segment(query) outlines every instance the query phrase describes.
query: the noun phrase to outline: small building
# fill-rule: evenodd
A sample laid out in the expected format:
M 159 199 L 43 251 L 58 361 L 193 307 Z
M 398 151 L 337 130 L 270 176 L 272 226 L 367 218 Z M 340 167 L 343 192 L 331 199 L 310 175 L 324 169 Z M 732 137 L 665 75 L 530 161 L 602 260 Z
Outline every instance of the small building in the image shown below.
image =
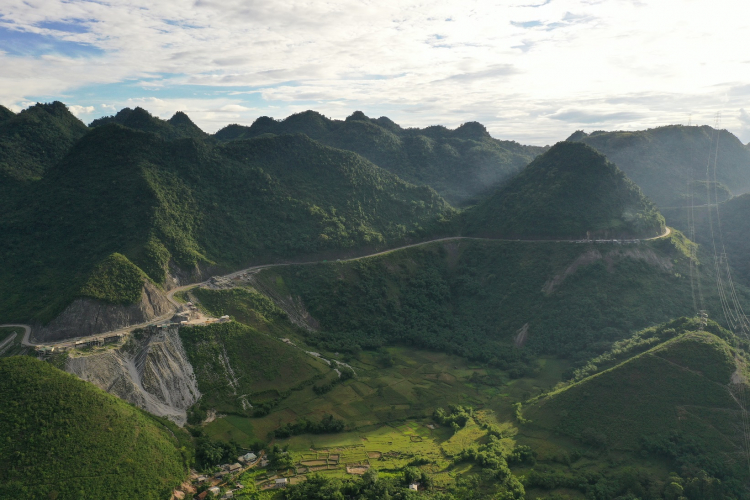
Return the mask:
M 218 322 L 221 323 L 225 323 L 230 321 L 230 317 L 227 315 L 225 315 L 220 317 Z
M 176 314 L 171 318 L 171 322 L 178 324 L 179 324 L 183 321 L 188 321 L 189 319 L 189 313 L 185 312 L 181 312 Z
M 254 453 L 250 452 L 239 458 L 243 461 L 250 462 L 256 461 L 257 457 Z
M 103 338 L 103 341 L 105 344 L 118 342 L 122 339 L 123 335 L 124 334 L 113 334 L 115 335 L 110 335 Z
M 418 491 L 419 487 L 418 483 L 412 483 L 409 485 L 409 489 L 411 490 Z
M 195 500 L 204 500 L 208 495 L 208 490 L 206 490 L 202 492 L 194 497 Z
M 218 496 L 220 492 L 220 488 L 218 486 L 214 486 L 205 491 L 207 491 L 215 496 Z
M 36 354 L 37 352 L 38 357 L 43 358 L 48 358 L 52 356 L 55 352 L 55 347 L 47 346 L 39 346 L 35 348 Z
M 287 478 L 278 478 L 280 479 L 276 479 L 274 484 L 274 488 L 286 488 L 288 482 Z
M 222 499 L 229 499 L 233 498 L 233 491 L 227 491 L 222 497 Z
M 230 473 L 234 473 L 240 471 L 242 467 L 239 463 L 234 463 L 229 467 L 229 471 Z

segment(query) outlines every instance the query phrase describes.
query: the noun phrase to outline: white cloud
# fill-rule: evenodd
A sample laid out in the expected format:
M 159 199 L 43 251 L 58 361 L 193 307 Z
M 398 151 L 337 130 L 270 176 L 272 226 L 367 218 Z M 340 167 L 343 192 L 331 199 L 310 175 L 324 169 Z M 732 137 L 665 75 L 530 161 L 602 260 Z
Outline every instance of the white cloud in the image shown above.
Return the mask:
M 61 99 L 83 85 L 96 90 L 96 85 L 133 80 L 134 95 L 158 94 L 165 97 L 133 100 L 159 116 L 181 109 L 207 130 L 217 128 L 222 120 L 250 121 L 260 114 L 283 116 L 297 110 L 313 108 L 340 118 L 356 109 L 389 116 L 410 126 L 440 123 L 451 126 L 473 119 L 483 121 L 493 135 L 535 143 L 552 143 L 582 126 L 627 129 L 685 121 L 692 112 L 694 121 L 709 123 L 715 111 L 745 107 L 749 91 L 740 90 L 750 79 L 750 65 L 736 54 L 744 44 L 750 23 L 743 2 L 725 3 L 719 9 L 709 0 L 639 4 L 622 0 L 587 1 L 583 0 L 530 1 L 404 2 L 398 0 L 313 2 L 282 0 L 261 3 L 242 0 L 117 0 L 107 3 L 72 0 L 37 0 L 0 4 L 0 26 L 53 36 L 67 42 L 87 44 L 105 51 L 103 56 L 86 58 L 57 55 L 19 57 L 0 52 L 0 101 L 18 105 L 29 96 L 50 95 Z M 259 92 L 267 102 L 245 101 L 240 94 L 215 98 L 169 93 L 182 85 Z M 72 20 L 87 27 L 84 33 L 64 33 L 38 27 L 40 23 Z M 750 132 L 733 110 L 723 125 L 750 139 Z M 127 105 L 127 99 L 106 99 L 107 104 Z
M 68 107 L 71 113 L 77 117 L 79 117 L 82 115 L 87 115 L 92 113 L 96 110 L 94 106 L 90 106 L 70 105 Z

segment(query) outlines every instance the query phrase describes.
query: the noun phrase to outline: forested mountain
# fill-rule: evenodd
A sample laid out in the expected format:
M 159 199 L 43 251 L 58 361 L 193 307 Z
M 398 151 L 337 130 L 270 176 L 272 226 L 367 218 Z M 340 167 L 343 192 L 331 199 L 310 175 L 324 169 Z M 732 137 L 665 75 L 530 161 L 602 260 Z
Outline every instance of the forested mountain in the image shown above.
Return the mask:
M 522 414 L 530 421 L 526 426 L 540 428 L 578 439 L 592 448 L 639 451 L 642 456 L 672 460 L 682 472 L 673 476 L 671 488 L 684 492 L 688 498 L 741 498 L 744 494 L 743 480 L 748 476 L 747 463 L 741 457 L 745 454 L 741 408 L 738 402 L 747 389 L 735 374 L 741 365 L 736 353 L 727 342 L 734 342 L 731 333 L 712 323 L 702 332 L 697 320 L 683 319 L 645 330 L 615 345 L 612 350 L 592 360 L 582 374 L 586 377 L 539 399 Z
M 734 273 L 734 278 L 739 279 L 744 285 L 750 285 L 750 192 L 719 204 L 717 217 L 716 208 L 712 209 L 711 221 L 709 222 L 708 206 L 695 206 L 692 211 L 695 222 L 695 240 L 703 247 L 705 254 L 704 258 L 709 265 L 713 265 L 713 259 L 714 243 L 719 257 L 725 252 L 730 266 Z M 688 232 L 688 211 L 684 208 L 672 208 L 664 210 L 665 215 L 673 226 Z M 711 196 L 713 201 L 713 192 Z
M 454 353 L 507 369 L 516 368 L 522 373 L 532 351 L 583 360 L 597 354 L 600 348 L 627 337 L 632 330 L 693 312 L 685 238 L 675 232 L 671 237 L 649 243 L 622 247 L 609 244 L 456 241 L 405 250 L 362 261 L 276 268 L 262 271 L 270 287 L 280 282 L 278 294 L 298 296 L 321 325 L 318 348 L 334 352 L 354 352 L 398 343 Z M 715 295 L 706 289 L 706 307 L 716 307 Z M 713 279 L 706 273 L 704 281 Z
M 491 138 L 484 126 L 476 122 L 465 123 L 453 131 L 441 126 L 404 129 L 386 117 L 373 119 L 358 111 L 344 120 L 332 120 L 312 110 L 287 117 L 280 121 L 267 117 L 258 118 L 251 126 L 230 125 L 217 132 L 214 137 L 221 141 L 230 141 L 242 138 L 257 137 L 266 134 L 281 134 L 302 133 L 311 138 L 333 147 L 353 151 L 409 182 L 420 185 L 429 185 L 453 204 L 465 204 L 497 183 L 510 178 L 545 148 L 521 145 L 513 141 L 502 141 Z
M 18 180 L 28 180 L 42 177 L 45 171 L 61 160 L 74 143 L 86 133 L 86 126 L 68 111 L 67 107 L 61 102 L 56 101 L 48 104 L 37 104 L 15 114 L 5 108 L 0 109 L 0 184 L 5 183 L 7 178 Z
M 168 121 L 153 116 L 143 108 L 137 107 L 135 109 L 127 108 L 121 109 L 116 115 L 103 117 L 92 121 L 89 126 L 94 127 L 114 123 L 145 132 L 151 132 L 167 140 L 172 140 L 184 138 L 208 138 L 208 134 L 204 132 L 183 112 L 176 112 Z
M 665 228 L 664 219 L 636 185 L 602 155 L 586 145 L 572 142 L 560 142 L 538 157 L 519 174 L 466 213 L 466 234 L 510 238 L 570 239 L 595 238 L 642 238 L 662 234 Z
M 140 281 L 135 265 L 157 284 L 164 284 L 169 263 L 189 273 L 211 265 L 226 269 L 256 262 L 365 247 L 375 248 L 447 230 L 455 211 L 430 188 L 412 186 L 353 153 L 330 148 L 301 135 L 260 138 L 217 145 L 194 138 L 166 141 L 157 135 L 109 123 L 91 130 L 40 181 L 27 185 L 11 207 L 0 215 L 0 235 L 5 243 L 0 249 L 0 319 L 17 321 L 50 320 L 76 296 L 87 295 L 121 304 Z M 83 285 L 110 281 L 117 276 L 121 287 L 114 294 Z M 122 255 L 105 268 L 117 274 L 94 277 L 97 266 L 117 253 Z
M 0 106 L 0 122 L 6 121 L 14 116 L 16 114 L 9 109 L 1 105 Z
M 189 443 L 189 435 L 170 424 L 172 431 L 154 417 L 93 386 L 46 363 L 24 356 L 0 359 L 0 398 L 3 403 L 0 408 L 0 497 L 34 499 L 148 499 L 161 500 L 168 497 L 174 487 L 186 478 L 192 458 L 190 450 L 181 446 Z
M 645 194 L 659 206 L 681 206 L 686 204 L 688 181 L 707 181 L 706 168 L 710 156 L 711 165 L 716 158 L 716 180 L 725 186 L 735 195 L 750 191 L 750 148 L 740 142 L 738 138 L 726 130 L 718 131 L 708 126 L 692 126 L 672 125 L 641 131 L 629 132 L 621 131 L 609 132 L 599 131 L 588 134 L 578 130 L 566 140 L 585 143 L 605 155 L 621 169 L 642 189 Z M 717 140 L 719 147 L 717 156 L 715 149 Z

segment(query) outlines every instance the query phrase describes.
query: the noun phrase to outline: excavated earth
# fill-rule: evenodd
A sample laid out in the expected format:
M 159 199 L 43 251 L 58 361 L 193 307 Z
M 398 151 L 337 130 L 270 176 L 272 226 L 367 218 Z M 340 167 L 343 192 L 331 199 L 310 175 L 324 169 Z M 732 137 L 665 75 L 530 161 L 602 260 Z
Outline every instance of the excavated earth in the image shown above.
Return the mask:
M 82 356 L 68 358 L 65 369 L 81 378 L 94 384 L 102 389 L 155 415 L 167 417 L 182 427 L 186 421 L 186 410 L 198 400 L 200 396 L 195 375 L 192 366 L 188 360 L 176 326 L 157 333 L 138 333 L 131 335 L 126 344 L 120 348 Z
M 33 339 L 38 342 L 52 342 L 77 337 L 88 336 L 120 329 L 130 325 L 139 324 L 150 321 L 156 318 L 167 314 L 174 309 L 165 294 L 150 282 L 145 282 L 139 303 L 127 306 L 113 305 L 95 299 L 79 298 L 69 305 L 63 312 L 46 326 L 34 328 Z

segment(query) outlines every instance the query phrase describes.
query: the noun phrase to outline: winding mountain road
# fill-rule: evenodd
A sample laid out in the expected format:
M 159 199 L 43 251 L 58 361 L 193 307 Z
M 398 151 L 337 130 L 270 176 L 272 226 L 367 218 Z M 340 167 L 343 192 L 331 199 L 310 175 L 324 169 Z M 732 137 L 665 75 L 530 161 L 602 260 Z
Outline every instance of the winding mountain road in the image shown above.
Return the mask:
M 143 328 L 149 325 L 171 318 L 175 311 L 171 311 L 167 314 L 154 318 L 147 322 L 128 326 L 114 331 L 104 332 L 89 336 L 72 338 L 54 342 L 37 343 L 30 340 L 32 329 L 31 325 L 19 324 L 0 324 L 0 327 L 20 327 L 24 329 L 24 334 L 21 345 L 32 347 L 43 345 L 47 346 L 60 345 L 71 345 L 78 341 L 122 333 L 123 334 L 138 328 Z M 383 255 L 411 248 L 440 242 L 460 240 L 522 242 L 531 243 L 570 243 L 585 240 L 528 240 L 455 236 L 435 239 L 407 245 L 357 257 L 337 260 L 337 262 L 350 262 Z M 253 266 L 220 276 L 227 279 L 233 279 L 246 273 L 274 267 L 317 264 L 330 261 L 324 260 L 317 261 L 280 263 Z M 191 289 L 199 286 L 208 284 L 211 278 L 209 280 L 176 287 L 167 292 L 166 296 L 170 303 L 178 310 L 181 305 L 174 298 L 175 293 Z M 664 234 L 649 238 L 638 240 L 643 242 L 668 237 L 671 233 L 671 229 L 667 226 Z M 613 241 L 611 240 L 597 240 L 601 241 Z

